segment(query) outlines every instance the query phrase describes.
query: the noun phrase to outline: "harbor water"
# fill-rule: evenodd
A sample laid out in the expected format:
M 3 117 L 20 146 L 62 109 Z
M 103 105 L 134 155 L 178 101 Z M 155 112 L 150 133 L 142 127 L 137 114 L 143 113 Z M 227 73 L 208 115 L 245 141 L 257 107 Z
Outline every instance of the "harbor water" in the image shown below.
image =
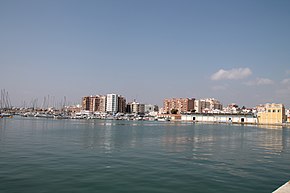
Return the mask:
M 186 193 L 190 192 L 199 193 L 265 193 L 273 191 L 290 179 L 290 128 L 272 128 L 252 126 L 217 124 L 208 124 L 173 122 L 98 120 L 64 120 L 14 117 L 0 119 L 0 193 L 88 193 L 96 192 L 113 193 Z

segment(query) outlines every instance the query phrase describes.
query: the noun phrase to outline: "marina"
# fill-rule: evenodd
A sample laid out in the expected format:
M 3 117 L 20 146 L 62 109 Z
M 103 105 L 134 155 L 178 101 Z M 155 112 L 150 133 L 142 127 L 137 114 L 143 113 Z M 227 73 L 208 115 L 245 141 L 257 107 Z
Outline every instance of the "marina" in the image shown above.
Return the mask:
M 166 115 L 166 114 L 154 116 L 150 115 L 126 114 L 122 113 L 118 113 L 114 115 L 107 113 L 73 113 L 73 114 L 66 112 L 55 110 L 57 111 L 45 110 L 37 110 L 33 111 L 31 110 L 27 111 L 19 110 L 11 110 L 7 112 L 0 113 L 0 118 L 12 118 L 16 116 L 35 118 L 54 119 L 91 119 L 114 120 L 141 121 L 164 121 L 183 122 L 198 123 L 221 124 L 228 124 L 249 125 L 253 125 L 260 126 L 265 125 L 265 126 L 290 127 L 290 122 L 280 123 L 270 123 L 272 124 L 259 123 L 257 117 L 253 115 L 249 114 L 186 114 L 175 116 L 177 115 Z
M 73 0 L 52 1 L 18 0 L 0 2 L 0 24 L 1 28 L 0 45 L 1 54 L 0 97 L 0 193 L 286 193 L 290 193 L 290 56 L 290 0 L 275 1 L 271 0 L 167 1 L 101 0 L 87 1 Z

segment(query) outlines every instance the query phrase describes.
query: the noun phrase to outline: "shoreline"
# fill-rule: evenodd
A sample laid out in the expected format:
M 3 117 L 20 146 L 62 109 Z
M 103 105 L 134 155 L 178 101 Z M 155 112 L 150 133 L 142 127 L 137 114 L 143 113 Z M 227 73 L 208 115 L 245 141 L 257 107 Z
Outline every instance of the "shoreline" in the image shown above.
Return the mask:
M 164 122 L 170 122 L 191 123 L 196 124 L 194 123 L 201 124 L 215 124 L 236 125 L 255 126 L 259 127 L 260 126 L 264 126 L 284 128 L 290 128 L 290 122 L 288 123 L 264 124 L 266 123 L 251 123 L 243 122 L 245 123 L 237 122 L 229 122 L 209 121 L 201 121 L 183 120 L 179 119 L 167 120 L 158 120 L 154 118 L 150 119 L 136 119 L 116 118 L 111 118 L 113 117 L 103 118 L 92 117 L 84 118 L 77 118 L 69 116 L 63 117 L 56 117 L 50 116 L 46 117 L 36 116 L 28 116 L 15 115 L 11 116 L 0 116 L 0 120 L 3 119 L 13 119 L 14 116 L 24 118 L 22 119 L 28 118 L 43 119 L 47 119 L 58 120 L 65 119 L 70 120 L 68 119 L 77 120 L 95 120 L 93 119 L 102 120 L 108 120 L 127 121 L 145 121 Z

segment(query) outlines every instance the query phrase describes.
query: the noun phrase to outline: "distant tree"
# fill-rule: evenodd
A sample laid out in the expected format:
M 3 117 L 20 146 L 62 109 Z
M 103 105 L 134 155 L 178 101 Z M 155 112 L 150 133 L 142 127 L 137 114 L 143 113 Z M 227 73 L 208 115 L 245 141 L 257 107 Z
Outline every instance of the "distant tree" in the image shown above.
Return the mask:
M 177 114 L 178 110 L 176 109 L 172 109 L 171 112 L 171 114 Z

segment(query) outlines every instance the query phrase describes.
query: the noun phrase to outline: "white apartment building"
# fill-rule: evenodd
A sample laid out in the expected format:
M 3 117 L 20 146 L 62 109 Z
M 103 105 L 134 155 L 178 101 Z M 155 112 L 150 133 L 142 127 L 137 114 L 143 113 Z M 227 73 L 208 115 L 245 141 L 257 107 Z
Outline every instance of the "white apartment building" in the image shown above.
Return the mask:
M 106 101 L 106 112 L 111 113 L 117 113 L 118 111 L 118 95 L 116 94 L 107 94 Z
M 201 101 L 199 100 L 195 100 L 194 103 L 194 109 L 196 113 L 201 113 L 202 111 L 201 105 Z
M 145 113 L 157 112 L 158 110 L 158 106 L 156 105 L 149 104 L 145 104 Z
M 194 108 L 196 113 L 203 113 L 212 112 L 216 110 L 222 110 L 222 104 L 217 100 L 213 98 L 205 98 L 207 99 L 203 99 L 195 100 L 194 104 Z

